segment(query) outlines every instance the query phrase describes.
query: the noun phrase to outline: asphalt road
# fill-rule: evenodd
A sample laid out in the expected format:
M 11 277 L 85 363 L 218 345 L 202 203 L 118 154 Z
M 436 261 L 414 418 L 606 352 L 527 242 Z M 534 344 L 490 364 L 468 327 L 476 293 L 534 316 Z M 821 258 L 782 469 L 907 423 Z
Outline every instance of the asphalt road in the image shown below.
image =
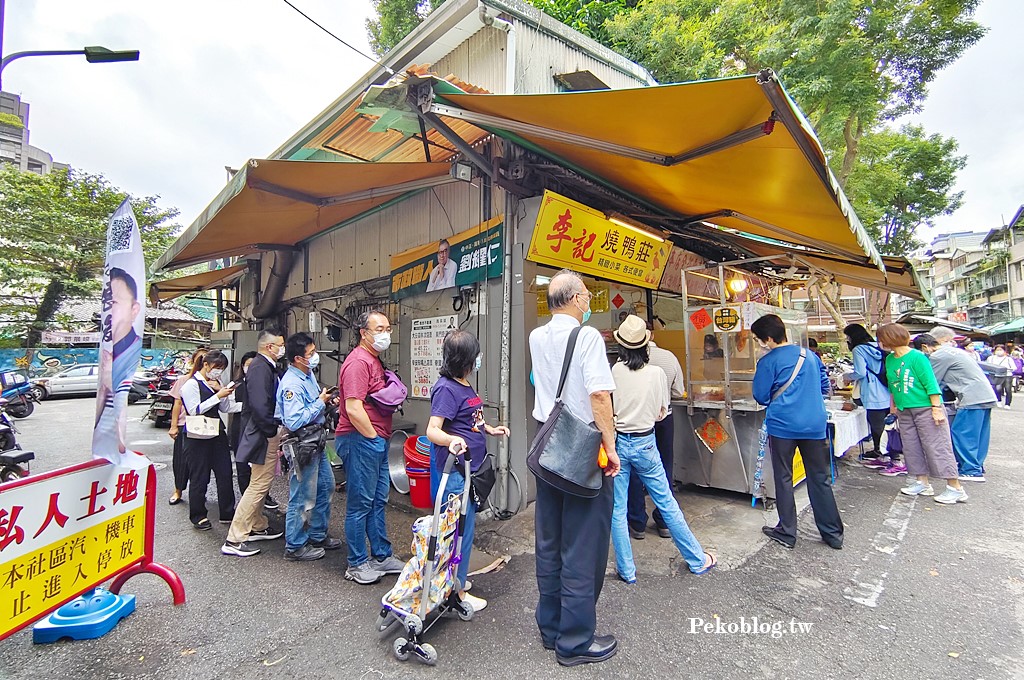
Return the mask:
M 212 532 L 197 533 L 190 527 L 184 506 L 166 506 L 171 487 L 170 446 L 166 431 L 134 420 L 129 425 L 129 442 L 166 468 L 160 470 L 156 558 L 178 571 L 187 589 L 188 604 L 174 608 L 164 582 L 149 576 L 133 579 L 124 590 L 138 595 L 138 610 L 101 640 L 34 646 L 27 630 L 0 643 L 0 678 L 287 678 L 546 677 L 881 678 L 1024 678 L 1024 425 L 1016 412 L 995 412 L 988 483 L 971 485 L 969 503 L 951 507 L 899 495 L 900 479 L 886 479 L 857 466 L 845 468 L 836 490 L 846 526 L 845 549 L 837 553 L 818 541 L 809 512 L 800 517 L 800 540 L 794 552 L 769 544 L 735 570 L 718 569 L 706 576 L 640 574 L 637 586 L 608 579 L 599 606 L 599 629 L 619 636 L 620 654 L 605 664 L 565 670 L 541 647 L 533 620 L 536 591 L 531 554 L 517 555 L 503 571 L 474 578 L 475 590 L 491 604 L 471 622 L 442 620 L 430 633 L 440 658 L 437 668 L 396 661 L 370 628 L 390 581 L 367 587 L 343 581 L 344 550 L 310 564 L 285 563 L 279 541 L 259 556 L 243 560 L 218 553 L 227 528 L 216 523 Z M 47 401 L 21 426 L 20 442 L 37 452 L 36 472 L 88 459 L 90 399 Z M 399 555 L 408 556 L 410 516 L 394 508 L 389 511 L 389 533 Z M 331 535 L 342 536 L 343 496 L 335 497 Z M 275 481 L 274 496 L 285 499 L 283 481 Z M 141 417 L 147 407 L 137 404 L 131 413 Z

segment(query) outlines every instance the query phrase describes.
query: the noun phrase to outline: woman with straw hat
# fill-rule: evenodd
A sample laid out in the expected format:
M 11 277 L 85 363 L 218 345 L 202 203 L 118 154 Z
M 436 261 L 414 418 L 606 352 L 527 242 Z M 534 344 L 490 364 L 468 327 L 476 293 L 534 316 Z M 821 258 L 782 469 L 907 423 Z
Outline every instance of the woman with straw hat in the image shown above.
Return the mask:
M 619 359 L 611 369 L 616 385 L 613 400 L 616 431 L 616 449 L 620 458 L 621 472 L 614 480 L 614 506 L 612 520 L 612 538 L 615 551 L 617 573 L 620 579 L 631 584 L 637 581 L 627 525 L 627 506 L 630 471 L 636 471 L 660 512 L 675 543 L 693 574 L 704 574 L 716 565 L 715 556 L 705 553 L 689 528 L 681 510 L 673 495 L 655 441 L 654 424 L 666 416 L 670 397 L 664 373 L 661 368 L 649 364 L 648 342 L 652 339 L 645 322 L 635 315 L 629 315 L 613 334 L 618 344 Z

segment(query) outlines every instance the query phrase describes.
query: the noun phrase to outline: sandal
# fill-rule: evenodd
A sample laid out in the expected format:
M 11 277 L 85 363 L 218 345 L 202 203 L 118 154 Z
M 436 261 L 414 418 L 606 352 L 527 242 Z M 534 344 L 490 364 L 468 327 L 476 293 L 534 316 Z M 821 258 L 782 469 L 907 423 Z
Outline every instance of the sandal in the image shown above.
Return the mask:
M 714 568 L 717 564 L 717 559 L 712 553 L 706 552 L 705 553 L 707 560 L 702 568 L 696 571 L 690 572 L 696 575 L 701 575 L 709 571 Z
M 183 499 L 180 494 L 176 496 L 172 496 L 168 501 L 168 504 L 172 506 L 182 503 Z
M 208 518 L 204 518 L 197 522 L 193 524 L 193 525 L 196 530 L 203 531 L 207 531 L 212 529 L 212 525 Z

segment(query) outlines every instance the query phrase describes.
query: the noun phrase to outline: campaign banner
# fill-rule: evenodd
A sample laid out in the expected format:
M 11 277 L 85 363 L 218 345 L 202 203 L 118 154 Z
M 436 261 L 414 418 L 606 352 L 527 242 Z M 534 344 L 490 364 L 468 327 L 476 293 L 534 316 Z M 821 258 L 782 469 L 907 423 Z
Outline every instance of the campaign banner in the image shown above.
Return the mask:
M 97 332 L 84 332 L 80 333 L 57 331 L 43 331 L 41 335 L 41 342 L 44 344 L 98 344 L 101 339 L 101 333 Z
M 500 276 L 503 270 L 504 258 L 502 243 L 504 227 L 503 216 L 498 216 L 472 228 L 441 240 L 420 246 L 395 255 L 391 259 L 392 282 L 391 298 L 400 299 L 418 294 L 455 288 Z
M 611 221 L 601 212 L 553 192 L 545 190 L 527 256 L 529 260 L 558 268 L 569 268 L 576 272 L 643 288 L 656 289 L 660 283 L 672 247 L 671 243 L 643 230 Z
M 442 364 L 444 338 L 452 331 L 458 328 L 458 315 L 447 315 L 443 316 L 417 319 L 412 319 L 411 336 L 411 383 L 410 398 L 430 399 L 430 391 L 439 378 Z
M 127 450 L 125 442 L 127 422 L 127 399 L 135 372 L 139 366 L 145 322 L 144 307 L 139 296 L 146 288 L 144 259 L 139 228 L 127 198 L 117 209 L 108 224 L 106 261 L 103 275 L 97 401 L 92 447 L 93 457 L 107 460 L 114 464 L 138 467 L 150 465 L 144 456 Z
M 0 640 L 76 597 L 146 559 L 147 539 L 146 494 L 153 471 L 151 465 L 136 469 L 95 463 L 88 463 L 3 485 L 0 489 L 0 613 Z

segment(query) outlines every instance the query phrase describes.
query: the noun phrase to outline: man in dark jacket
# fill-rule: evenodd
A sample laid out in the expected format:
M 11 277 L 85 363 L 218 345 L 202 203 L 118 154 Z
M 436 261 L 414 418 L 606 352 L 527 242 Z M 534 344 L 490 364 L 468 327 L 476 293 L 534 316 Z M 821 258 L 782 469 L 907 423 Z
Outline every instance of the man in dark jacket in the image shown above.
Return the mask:
M 277 466 L 280 441 L 284 431 L 280 422 L 275 419 L 276 393 L 279 380 L 275 363 L 284 353 L 284 338 L 278 331 L 269 329 L 261 332 L 258 341 L 259 356 L 254 358 L 245 377 L 247 399 L 244 403 L 242 414 L 244 425 L 236 453 L 236 460 L 241 463 L 249 463 L 251 468 L 251 480 L 238 505 L 225 543 L 221 550 L 222 554 L 247 557 L 261 552 L 249 542 L 280 538 L 283 534 L 270 528 L 263 509 Z

